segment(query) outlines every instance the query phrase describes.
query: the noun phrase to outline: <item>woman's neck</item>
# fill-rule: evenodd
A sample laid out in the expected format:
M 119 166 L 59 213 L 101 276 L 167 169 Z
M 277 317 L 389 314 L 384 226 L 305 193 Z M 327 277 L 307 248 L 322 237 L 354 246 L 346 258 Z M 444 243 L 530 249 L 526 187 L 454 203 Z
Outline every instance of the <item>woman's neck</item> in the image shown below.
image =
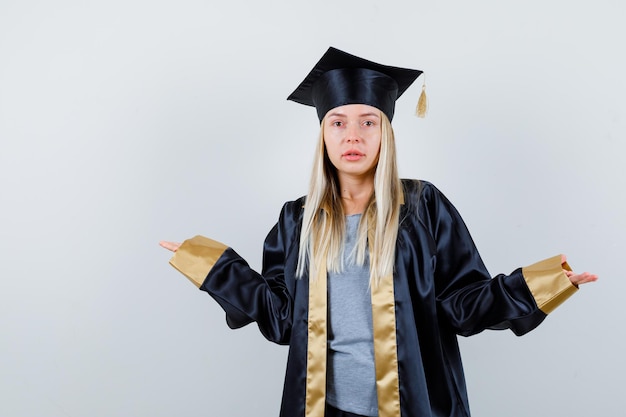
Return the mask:
M 373 178 L 340 178 L 339 182 L 341 199 L 344 211 L 346 215 L 364 213 L 366 209 L 374 190 L 374 179 Z

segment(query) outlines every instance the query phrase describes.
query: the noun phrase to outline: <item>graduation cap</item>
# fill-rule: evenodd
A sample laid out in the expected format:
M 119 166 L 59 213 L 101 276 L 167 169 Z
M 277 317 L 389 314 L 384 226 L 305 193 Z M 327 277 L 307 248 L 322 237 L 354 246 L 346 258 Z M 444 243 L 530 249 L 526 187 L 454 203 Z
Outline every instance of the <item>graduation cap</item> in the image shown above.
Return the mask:
M 395 102 L 423 72 L 418 70 L 395 67 L 379 64 L 347 53 L 336 48 L 330 47 L 303 81 L 287 99 L 302 104 L 316 107 L 320 122 L 328 111 L 336 107 L 348 104 L 364 104 L 379 108 L 391 121 L 394 114 Z M 426 98 L 423 88 L 420 100 L 418 115 L 422 118 L 425 113 Z

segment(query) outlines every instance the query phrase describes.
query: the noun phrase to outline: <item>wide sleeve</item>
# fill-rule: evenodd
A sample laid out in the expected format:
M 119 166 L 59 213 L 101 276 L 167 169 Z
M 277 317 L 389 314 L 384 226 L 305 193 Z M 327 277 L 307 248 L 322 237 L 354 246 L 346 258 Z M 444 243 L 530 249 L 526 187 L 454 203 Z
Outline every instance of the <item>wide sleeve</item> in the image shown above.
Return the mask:
M 522 335 L 533 329 L 545 319 L 546 315 L 573 294 L 577 289 L 569 280 L 562 269 L 568 265 L 562 265 L 560 255 L 545 260 L 524 268 L 518 268 L 509 275 L 501 274 L 491 278 L 483 262 L 464 222 L 454 206 L 433 185 L 424 188 L 424 203 L 425 215 L 436 246 L 435 267 L 435 282 L 439 312 L 444 316 L 457 333 L 466 336 L 474 334 L 486 329 L 511 329 L 516 335 Z
M 288 344 L 292 322 L 293 298 L 285 282 L 285 266 L 287 245 L 293 233 L 294 223 L 286 220 L 288 203 L 283 207 L 279 221 L 271 230 L 265 240 L 263 250 L 263 270 L 261 274 L 253 270 L 244 259 L 231 248 L 221 243 L 202 236 L 197 236 L 185 241 L 170 260 L 170 264 L 184 275 L 200 289 L 211 295 L 225 311 L 227 324 L 232 328 L 239 328 L 256 321 L 261 332 L 268 340 L 282 344 Z

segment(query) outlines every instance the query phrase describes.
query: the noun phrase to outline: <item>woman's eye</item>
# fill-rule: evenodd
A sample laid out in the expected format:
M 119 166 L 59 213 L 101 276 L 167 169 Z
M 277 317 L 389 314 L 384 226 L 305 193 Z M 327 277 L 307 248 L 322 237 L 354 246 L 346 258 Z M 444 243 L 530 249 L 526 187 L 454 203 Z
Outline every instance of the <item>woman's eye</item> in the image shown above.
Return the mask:
M 342 122 L 340 121 L 334 121 L 332 124 L 333 126 L 338 127 L 342 126 Z
M 364 124 L 366 126 L 372 126 L 375 124 L 371 121 L 365 121 Z

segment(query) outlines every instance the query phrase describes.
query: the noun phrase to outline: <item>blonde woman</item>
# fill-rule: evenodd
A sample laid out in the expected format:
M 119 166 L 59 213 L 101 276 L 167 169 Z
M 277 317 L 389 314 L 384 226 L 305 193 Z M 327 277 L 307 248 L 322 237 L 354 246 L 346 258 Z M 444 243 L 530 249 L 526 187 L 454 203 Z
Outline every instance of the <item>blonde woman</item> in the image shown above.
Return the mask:
M 265 240 L 262 273 L 254 272 L 231 247 L 199 235 L 180 244 L 161 241 L 162 246 L 175 252 L 170 263 L 223 306 L 230 328 L 238 328 L 255 321 L 268 341 L 290 345 L 280 417 L 377 416 L 381 417 L 470 416 L 469 407 L 456 335 L 471 335 L 486 329 L 510 329 L 520 336 L 538 326 L 546 315 L 576 291 L 579 284 L 597 280 L 596 274 L 571 272 L 562 254 L 494 278 L 490 277 L 463 222 L 453 205 L 430 182 L 398 179 L 394 137 L 391 125 L 396 100 L 422 72 L 382 65 L 330 48 L 289 99 L 316 108 L 321 128 L 308 195 L 284 205 L 277 224 Z

